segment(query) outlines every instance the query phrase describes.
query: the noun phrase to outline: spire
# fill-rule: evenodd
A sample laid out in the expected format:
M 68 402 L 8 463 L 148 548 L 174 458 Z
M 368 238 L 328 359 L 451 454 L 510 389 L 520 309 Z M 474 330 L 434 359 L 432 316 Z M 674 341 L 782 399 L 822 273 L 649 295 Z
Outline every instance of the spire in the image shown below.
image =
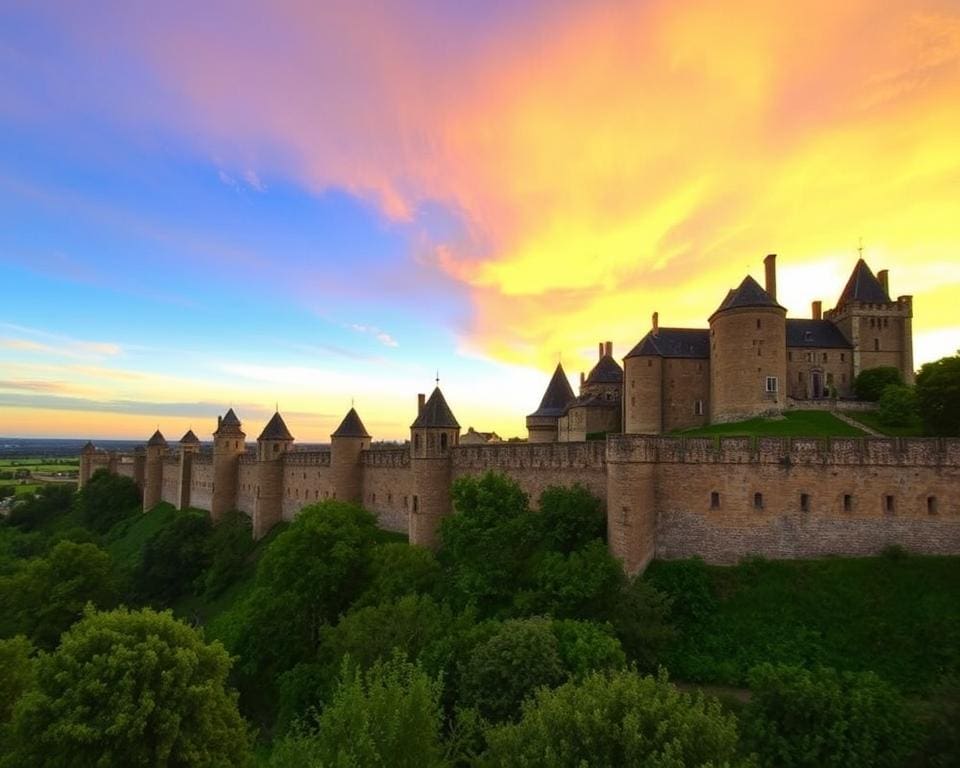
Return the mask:
M 259 441 L 268 440 L 293 441 L 294 439 L 284 422 L 278 411 L 271 417 L 271 418 L 258 438 Z
M 231 406 L 223 417 L 218 417 L 218 424 L 217 431 L 213 434 L 235 435 L 244 436 L 241 427 L 241 423 Z
M 437 428 L 452 428 L 459 429 L 460 427 L 448 405 L 439 387 L 436 387 L 412 425 L 412 428 L 432 427 Z
M 333 438 L 371 438 L 362 422 L 354 407 L 351 407 L 339 426 L 331 436 Z
M 232 427 L 241 427 L 241 423 L 234 411 L 232 406 L 222 418 L 221 426 Z
M 890 297 L 864 260 L 859 258 L 838 302 L 838 306 L 850 302 L 875 303 L 891 303 Z
M 558 364 L 544 394 L 537 411 L 529 415 L 536 416 L 559 416 L 564 413 L 568 405 L 575 400 L 575 396 L 562 366 Z
M 189 429 L 182 437 L 179 442 L 181 444 L 199 444 L 199 440 L 192 430 L 193 429 Z
M 167 442 L 159 430 L 157 430 L 151 437 L 147 443 L 147 447 L 167 447 Z

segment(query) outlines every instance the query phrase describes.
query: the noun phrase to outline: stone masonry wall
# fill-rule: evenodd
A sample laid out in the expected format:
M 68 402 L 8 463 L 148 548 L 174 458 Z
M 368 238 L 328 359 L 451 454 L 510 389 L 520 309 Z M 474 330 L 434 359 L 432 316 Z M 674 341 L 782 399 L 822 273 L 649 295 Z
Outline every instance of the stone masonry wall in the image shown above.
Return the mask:
M 329 451 L 310 451 L 298 452 L 287 453 L 284 459 L 283 481 L 284 489 L 282 508 L 282 518 L 288 521 L 292 520 L 300 509 L 308 504 L 316 503 L 332 497 L 332 486 Z
M 162 468 L 161 501 L 169 503 L 176 507 L 179 505 L 179 477 L 178 473 L 180 464 L 179 455 L 174 454 L 165 456 L 161 462 Z
M 258 475 L 258 467 L 253 456 L 241 457 L 238 476 L 237 503 L 237 509 L 252 517 L 254 513 L 257 495 Z
M 409 448 L 368 450 L 361 453 L 361 460 L 363 471 L 362 505 L 376 515 L 380 527 L 390 530 L 406 533 L 408 529 L 410 508 L 414 491 L 409 452 Z
M 213 467 L 211 453 L 201 453 L 194 457 L 191 480 L 190 493 L 191 507 L 209 511 L 212 503 Z

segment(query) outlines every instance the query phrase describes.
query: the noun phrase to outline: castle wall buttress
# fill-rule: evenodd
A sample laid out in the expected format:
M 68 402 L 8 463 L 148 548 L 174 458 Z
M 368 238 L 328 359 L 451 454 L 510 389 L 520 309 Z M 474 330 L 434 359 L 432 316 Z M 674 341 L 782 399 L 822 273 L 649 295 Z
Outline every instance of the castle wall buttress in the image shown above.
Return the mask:
M 655 441 L 640 443 L 611 438 L 607 446 L 607 522 L 608 544 L 611 554 L 620 559 L 626 572 L 631 575 L 643 570 L 655 556 L 656 548 L 657 491 L 657 471 Z

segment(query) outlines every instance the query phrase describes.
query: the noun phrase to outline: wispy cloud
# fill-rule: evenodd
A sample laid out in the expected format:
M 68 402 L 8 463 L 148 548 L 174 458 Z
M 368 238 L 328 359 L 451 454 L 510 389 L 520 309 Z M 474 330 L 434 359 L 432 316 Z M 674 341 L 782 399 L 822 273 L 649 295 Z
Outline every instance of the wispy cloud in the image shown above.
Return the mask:
M 371 326 L 353 323 L 349 327 L 353 330 L 358 333 L 370 335 L 384 346 L 394 348 L 398 347 L 399 343 L 388 333 L 375 326 Z
M 123 350 L 120 344 L 112 342 L 83 340 L 38 329 L 0 322 L 0 328 L 19 336 L 0 336 L 0 347 L 19 351 L 34 352 L 70 358 L 101 358 L 119 356 Z

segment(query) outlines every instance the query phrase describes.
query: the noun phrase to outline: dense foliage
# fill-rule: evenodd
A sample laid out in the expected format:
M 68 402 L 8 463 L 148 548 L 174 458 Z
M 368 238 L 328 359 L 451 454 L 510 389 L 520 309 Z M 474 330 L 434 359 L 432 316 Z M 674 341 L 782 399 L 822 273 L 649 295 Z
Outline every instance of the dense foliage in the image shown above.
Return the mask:
M 892 366 L 881 366 L 862 370 L 857 376 L 853 386 L 856 396 L 861 400 L 875 402 L 880 399 L 886 387 L 893 385 L 903 386 L 903 378 L 899 369 Z
M 36 662 L 36 685 L 18 700 L 13 717 L 14 744 L 6 759 L 10 766 L 202 765 L 241 766 L 249 762 L 249 733 L 238 711 L 235 697 L 224 688 L 231 660 L 219 644 L 205 644 L 200 634 L 170 616 L 149 610 L 90 613 L 64 634 L 56 652 L 40 655 Z
M 139 511 L 141 503 L 141 493 L 132 478 L 110 473 L 105 469 L 98 469 L 76 496 L 76 507 L 86 526 L 91 530 L 102 534 L 110 530 L 115 524 Z
M 918 411 L 916 394 L 914 388 L 901 385 L 890 385 L 884 389 L 879 401 L 877 414 L 880 422 L 886 426 L 897 427 L 904 427 L 915 423 L 918 417 Z
M 916 392 L 917 406 L 927 434 L 943 436 L 960 436 L 960 354 L 924 364 L 916 376 Z

